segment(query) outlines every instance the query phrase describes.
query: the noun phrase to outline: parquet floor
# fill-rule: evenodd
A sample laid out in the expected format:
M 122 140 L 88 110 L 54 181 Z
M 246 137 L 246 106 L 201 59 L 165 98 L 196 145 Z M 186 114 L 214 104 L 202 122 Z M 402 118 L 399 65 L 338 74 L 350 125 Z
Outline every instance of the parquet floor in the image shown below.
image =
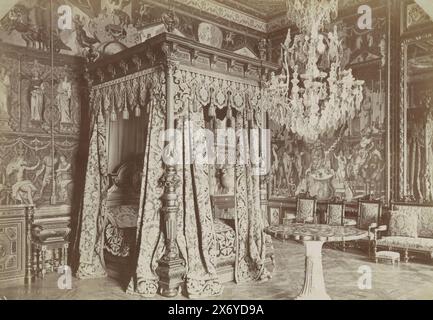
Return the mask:
M 428 262 L 419 262 L 401 263 L 399 267 L 395 267 L 385 264 L 376 264 L 368 260 L 363 252 L 342 252 L 334 249 L 324 248 L 323 253 L 323 266 L 328 294 L 335 300 L 352 300 L 367 299 L 371 300 L 422 299 L 433 299 L 433 264 Z M 304 275 L 304 248 L 302 244 L 289 241 L 284 243 L 274 239 L 276 263 L 276 268 L 270 281 L 263 283 L 225 284 L 224 293 L 216 299 L 293 299 L 302 288 Z M 39 280 L 28 288 L 21 284 L 10 284 L 6 287 L 0 285 L 0 298 L 4 297 L 8 299 L 113 299 L 117 300 L 140 299 L 139 297 L 126 294 L 116 280 L 108 278 L 89 280 L 81 280 L 73 279 L 72 290 L 60 290 L 57 286 L 58 274 L 49 274 L 44 281 Z M 366 266 L 371 268 L 372 284 L 371 289 L 360 289 L 358 285 L 359 280 L 362 275 L 359 271 L 360 266 Z M 164 299 L 160 295 L 153 299 Z M 186 299 L 183 297 L 178 295 L 178 299 Z

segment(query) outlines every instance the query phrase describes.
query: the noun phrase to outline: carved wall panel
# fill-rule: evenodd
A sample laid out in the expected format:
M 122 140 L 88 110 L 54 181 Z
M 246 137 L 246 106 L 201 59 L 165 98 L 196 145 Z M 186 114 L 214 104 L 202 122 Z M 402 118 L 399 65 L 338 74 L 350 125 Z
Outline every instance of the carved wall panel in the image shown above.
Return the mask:
M 16 206 L 15 207 L 5 208 L 0 208 L 0 284 L 2 280 L 7 280 L 23 278 L 25 273 L 25 264 L 26 260 L 25 251 L 26 234 L 25 217 L 25 208 Z

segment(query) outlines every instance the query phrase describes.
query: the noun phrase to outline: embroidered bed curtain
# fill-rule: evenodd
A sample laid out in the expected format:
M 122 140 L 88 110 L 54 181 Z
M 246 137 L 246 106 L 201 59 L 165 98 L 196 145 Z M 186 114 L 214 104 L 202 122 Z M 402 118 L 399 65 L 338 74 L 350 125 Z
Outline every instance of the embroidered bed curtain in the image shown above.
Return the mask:
M 106 151 L 106 119 L 103 107 L 103 96 L 102 91 L 92 90 L 90 102 L 92 110 L 91 129 L 90 128 L 91 136 L 89 144 L 89 151 L 85 181 L 84 197 L 82 204 L 79 250 L 80 255 L 77 276 L 82 279 L 106 276 L 103 257 L 103 238 L 104 218 L 106 215 L 106 208 L 108 184 L 108 159 Z
M 106 276 L 103 250 L 104 232 L 107 216 L 107 195 L 109 183 L 108 157 L 107 152 L 108 120 L 117 120 L 117 114 L 129 117 L 130 111 L 137 113 L 137 108 L 144 109 L 151 95 L 149 89 L 152 83 L 162 84 L 163 72 L 156 72 L 153 68 L 119 80 L 115 80 L 93 87 L 91 91 L 90 104 L 91 116 L 89 150 L 85 180 L 85 187 L 80 216 L 79 227 L 80 232 L 78 249 L 79 253 L 78 269 L 76 275 L 82 279 Z M 152 91 L 155 97 L 159 95 L 162 89 L 161 85 L 152 85 Z M 128 110 L 131 105 L 136 106 L 135 110 Z
M 154 296 L 158 291 L 158 260 L 163 257 L 166 247 L 163 219 L 163 204 L 164 186 L 162 182 L 166 169 L 162 156 L 164 152 L 165 142 L 161 139 L 167 120 L 164 71 L 159 70 L 148 75 L 148 81 L 152 84 L 149 107 L 149 122 L 144 157 L 144 163 L 139 206 L 135 255 L 132 272 L 133 276 L 128 287 L 128 292 L 145 296 Z M 185 288 L 190 297 L 201 297 L 218 295 L 223 290 L 216 271 L 216 255 L 217 247 L 209 188 L 209 165 L 184 163 L 176 166 L 180 182 L 176 189 L 178 204 L 176 227 L 177 232 L 176 241 L 177 247 L 186 267 Z M 107 175 L 107 156 L 105 146 L 106 133 L 105 122 L 115 107 L 124 113 L 126 106 L 107 103 L 103 88 L 93 90 L 93 113 L 94 121 L 90 143 L 81 225 L 79 277 L 83 278 L 101 276 L 105 276 L 103 256 L 103 230 L 106 217 Z M 203 107 L 209 105 L 218 109 L 230 102 L 237 111 L 233 122 L 236 130 L 260 126 L 261 112 L 259 104 L 260 90 L 254 85 L 224 80 L 184 70 L 177 69 L 174 93 L 176 104 L 177 129 L 185 136 L 190 127 L 185 123 L 193 123 L 195 127 L 205 128 Z M 245 131 L 236 137 L 236 148 L 247 161 L 235 163 L 235 221 L 236 243 L 235 278 L 237 282 L 267 278 L 269 274 L 265 267 L 265 235 L 263 231 L 264 222 L 260 206 L 260 176 L 253 174 L 253 169 L 249 160 L 249 135 Z M 193 140 L 182 139 L 182 150 L 194 150 L 201 137 L 192 134 Z M 234 95 L 226 95 L 229 90 Z

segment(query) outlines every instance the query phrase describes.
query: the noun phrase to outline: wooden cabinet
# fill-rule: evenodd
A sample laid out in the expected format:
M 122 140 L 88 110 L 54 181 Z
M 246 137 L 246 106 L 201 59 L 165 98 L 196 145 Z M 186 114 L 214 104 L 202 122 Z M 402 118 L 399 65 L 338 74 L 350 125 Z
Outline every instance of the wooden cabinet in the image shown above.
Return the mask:
M 10 206 L 6 207 L 0 207 L 0 283 L 7 280 L 24 279 L 26 263 L 26 208 L 23 206 Z

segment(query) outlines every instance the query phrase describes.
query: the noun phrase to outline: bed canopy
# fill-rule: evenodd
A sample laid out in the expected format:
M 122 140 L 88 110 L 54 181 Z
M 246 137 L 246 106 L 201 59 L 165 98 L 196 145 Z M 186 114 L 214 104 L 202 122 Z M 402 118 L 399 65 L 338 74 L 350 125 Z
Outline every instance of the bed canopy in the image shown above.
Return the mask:
M 172 164 L 163 162 L 163 155 L 171 151 L 162 137 L 165 129 L 175 129 L 184 136 L 191 130 L 207 128 L 213 130 L 220 126 L 228 126 L 235 129 L 266 128 L 266 117 L 262 107 L 261 85 L 270 72 L 276 70 L 276 66 L 266 61 L 242 56 L 223 50 L 210 47 L 170 33 L 163 33 L 143 43 L 90 65 L 88 74 L 91 84 L 91 133 L 82 212 L 80 216 L 79 263 L 77 276 L 81 278 L 105 276 L 106 272 L 103 252 L 104 242 L 104 228 L 107 222 L 110 181 L 108 137 L 109 124 L 123 118 L 125 125 L 135 117 L 147 118 L 143 163 L 137 213 L 135 244 L 132 255 L 128 292 L 149 297 L 159 292 L 167 296 L 175 296 L 181 286 L 190 297 L 217 295 L 221 293 L 223 280 L 219 274 L 221 249 L 228 238 L 221 239 L 220 221 L 224 221 L 233 228 L 229 236 L 233 253 L 233 278 L 238 282 L 249 280 L 263 280 L 269 277 L 272 270 L 270 259 L 271 241 L 264 233 L 266 207 L 263 202 L 264 176 L 253 174 L 251 161 L 237 162 L 232 166 L 234 208 L 232 216 L 221 220 L 216 217 L 213 197 L 216 193 L 213 178 L 217 169 L 215 165 L 191 163 Z M 181 158 L 185 160 L 185 150 L 195 149 L 201 137 L 193 131 L 190 139 L 181 139 Z M 235 150 L 248 154 L 248 135 L 238 135 L 236 139 Z

